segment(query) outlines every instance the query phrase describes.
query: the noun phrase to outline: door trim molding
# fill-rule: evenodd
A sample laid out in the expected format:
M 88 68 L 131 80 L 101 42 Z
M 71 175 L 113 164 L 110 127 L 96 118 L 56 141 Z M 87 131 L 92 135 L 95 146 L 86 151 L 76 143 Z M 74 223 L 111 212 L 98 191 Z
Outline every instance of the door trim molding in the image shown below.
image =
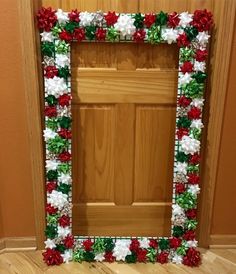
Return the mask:
M 205 112 L 209 118 L 208 129 L 203 140 L 206 145 L 206 149 L 203 153 L 205 160 L 202 164 L 204 170 L 201 177 L 204 182 L 200 198 L 204 202 L 204 206 L 199 203 L 199 212 L 201 233 L 199 235 L 199 240 L 200 246 L 208 247 L 210 243 L 210 233 L 212 218 L 214 192 L 217 175 L 218 162 L 224 112 L 224 106 L 227 89 L 227 83 L 230 60 L 230 54 L 232 43 L 232 35 L 233 31 L 236 1 L 232 0 L 222 0 L 214 7 L 214 17 L 216 22 L 217 30 L 213 34 L 214 45 L 211 52 L 215 59 L 210 61 L 207 102 L 205 106 Z M 29 145 L 31 153 L 31 167 L 34 202 L 36 237 L 37 249 L 43 249 L 45 222 L 45 214 L 44 205 L 45 201 L 44 182 L 44 170 L 42 132 L 42 122 L 40 109 L 42 104 L 40 98 L 42 83 L 39 79 L 43 79 L 40 75 L 39 63 L 41 62 L 39 47 L 39 37 L 36 33 L 34 15 L 41 5 L 41 0 L 36 0 L 32 1 L 28 0 L 18 1 L 18 8 L 20 17 L 25 19 L 19 21 L 21 32 L 22 55 L 24 63 L 22 68 L 24 79 L 29 137 Z M 211 97 L 208 95 L 211 90 Z
M 236 248 L 236 234 L 229 235 L 221 234 L 219 235 L 211 235 L 210 238 L 210 248 Z
M 1 238 L 0 241 L 0 254 L 3 253 L 10 252 L 25 251 L 36 250 L 36 237 L 7 237 L 5 238 Z

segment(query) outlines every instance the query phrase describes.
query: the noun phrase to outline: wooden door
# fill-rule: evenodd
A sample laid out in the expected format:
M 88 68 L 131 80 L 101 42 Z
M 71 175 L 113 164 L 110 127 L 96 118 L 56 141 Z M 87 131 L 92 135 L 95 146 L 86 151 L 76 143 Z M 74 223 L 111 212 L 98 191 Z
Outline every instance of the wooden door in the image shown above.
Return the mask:
M 178 51 L 176 45 L 154 45 L 144 44 L 140 45 L 124 43 L 117 44 L 103 43 L 83 43 L 72 45 L 72 86 L 73 100 L 72 104 L 73 126 L 72 152 L 73 156 L 73 235 L 116 236 L 169 236 L 171 228 L 171 212 L 175 117 L 177 81 Z M 166 4 L 166 1 L 127 1 L 123 0 L 115 1 L 54 1 L 50 0 L 43 3 L 55 7 L 59 7 L 68 10 L 74 9 L 92 11 L 101 10 L 105 11 L 112 10 L 119 12 L 153 12 L 162 10 L 167 11 L 183 11 L 189 9 L 187 1 L 171 1 L 172 4 Z

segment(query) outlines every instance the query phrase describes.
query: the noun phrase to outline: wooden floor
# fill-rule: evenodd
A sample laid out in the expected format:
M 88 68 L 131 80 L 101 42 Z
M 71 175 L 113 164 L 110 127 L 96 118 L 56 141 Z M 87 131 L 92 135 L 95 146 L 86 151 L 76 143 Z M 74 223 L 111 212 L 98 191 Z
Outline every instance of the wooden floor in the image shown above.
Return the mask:
M 203 258 L 202 265 L 198 268 L 191 268 L 181 265 L 167 264 L 163 265 L 150 263 L 146 264 L 140 263 L 135 264 L 113 263 L 74 263 L 64 264 L 60 266 L 49 267 L 44 264 L 42 260 L 42 256 L 40 251 L 33 251 L 13 253 L 5 253 L 0 255 L 0 274 L 17 273 L 23 274 L 40 273 L 64 274 L 69 273 L 73 274 L 77 273 L 84 274 L 94 273 L 107 274 L 151 274 L 156 273 L 161 274 L 168 273 L 177 274 L 181 273 L 185 274 L 190 273 L 196 273 L 203 274 L 207 273 L 212 274 L 236 274 L 236 249 L 212 249 L 210 250 L 202 250 Z

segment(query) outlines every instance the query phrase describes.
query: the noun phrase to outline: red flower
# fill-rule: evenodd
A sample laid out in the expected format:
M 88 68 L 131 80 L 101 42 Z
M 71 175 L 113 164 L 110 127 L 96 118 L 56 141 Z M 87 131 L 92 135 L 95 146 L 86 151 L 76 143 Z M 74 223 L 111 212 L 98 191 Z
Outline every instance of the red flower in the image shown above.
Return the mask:
M 185 192 L 186 188 L 185 190 L 185 185 L 182 183 L 177 183 L 175 186 L 175 190 L 177 194 L 181 194 Z
M 191 99 L 186 97 L 187 96 L 182 95 L 184 96 L 179 97 L 178 101 L 178 105 L 182 107 L 186 107 L 189 106 L 192 100 Z
M 196 153 L 192 155 L 191 156 L 189 160 L 189 163 L 195 165 L 199 164 L 200 160 L 200 155 L 197 153 Z
M 176 133 L 178 140 L 182 139 L 182 137 L 188 135 L 189 131 L 187 128 L 179 128 Z
M 137 30 L 133 35 L 133 40 L 136 42 L 143 42 L 145 38 L 146 33 L 145 30 L 141 29 L 139 30 Z
M 46 187 L 47 192 L 50 193 L 54 190 L 56 189 L 57 185 L 57 183 L 52 181 L 51 182 L 47 182 Z
M 58 131 L 59 136 L 65 139 L 71 139 L 72 137 L 72 132 L 70 130 L 66 129 L 62 128 L 64 129 L 60 129 L 60 131 Z
M 47 248 L 45 252 L 43 252 L 43 259 L 48 266 L 51 265 L 59 265 L 63 263 L 63 259 L 60 252 L 57 250 Z
M 156 239 L 150 239 L 149 244 L 149 245 L 151 248 L 155 248 L 155 250 L 158 246 L 158 243 Z
M 116 15 L 115 11 L 111 12 L 110 10 L 104 17 L 106 21 L 107 26 L 111 26 L 115 24 L 117 21 L 119 16 L 117 15 Z
M 106 30 L 102 28 L 98 28 L 95 33 L 96 39 L 99 41 L 104 41 L 106 37 Z
M 143 249 L 139 248 L 141 249 L 138 249 L 137 254 L 137 261 L 140 262 L 146 262 L 147 259 L 146 254 L 147 256 L 147 250 Z
M 184 34 L 180 34 L 177 39 L 177 45 L 180 47 L 185 47 L 189 46 L 190 42 L 188 39 L 187 35 L 185 34 L 187 33 L 182 33 Z
M 58 159 L 62 162 L 67 162 L 71 160 L 71 154 L 67 151 L 63 151 L 65 152 L 61 152 L 58 156 Z
M 45 109 L 45 116 L 52 117 L 56 117 L 57 115 L 57 110 L 55 106 L 46 106 Z
M 188 183 L 191 184 L 199 184 L 200 180 L 200 179 L 199 175 L 198 175 L 194 173 L 189 173 L 188 176 Z
M 69 226 L 70 224 L 70 217 L 66 215 L 62 215 L 58 220 L 59 225 L 63 227 Z
M 80 22 L 79 16 L 80 12 L 77 11 L 77 9 L 73 10 L 68 14 L 68 15 L 71 22 L 78 22 L 76 23 Z
M 205 61 L 208 55 L 208 54 L 207 50 L 202 50 L 198 49 L 196 52 L 195 57 L 196 61 L 201 62 Z
M 194 240 L 196 236 L 195 231 L 191 230 L 189 230 L 185 232 L 183 236 L 183 239 L 187 241 Z
M 154 14 L 145 14 L 144 20 L 144 24 L 145 24 L 147 28 L 149 28 L 155 23 L 156 19 L 156 15 Z
M 168 257 L 169 253 L 164 251 L 162 251 L 159 255 L 158 253 L 157 260 L 157 261 L 161 263 L 162 264 L 169 262 L 168 261 Z
M 83 28 L 75 28 L 73 35 L 74 39 L 78 41 L 79 42 L 80 42 L 85 39 L 85 32 Z
M 70 100 L 71 100 L 71 96 L 67 94 L 65 94 L 61 95 L 58 99 L 59 105 L 62 106 L 69 106 Z
M 48 8 L 44 8 L 44 7 L 40 9 L 37 14 L 38 26 L 41 29 L 47 31 L 47 32 L 51 30 L 52 27 L 54 27 L 57 21 L 57 18 L 55 14 L 57 12 L 50 7 Z
M 68 248 L 68 249 L 73 247 L 74 245 L 74 237 L 72 235 L 68 235 L 64 238 L 63 242 L 66 248 Z
M 138 240 L 136 239 L 132 239 L 131 241 L 130 248 L 129 246 L 130 251 L 137 252 L 140 246 L 140 244 Z
M 46 66 L 48 67 L 44 67 L 44 76 L 47 78 L 53 78 L 53 77 L 58 75 L 58 69 L 54 66 Z
M 208 31 L 210 30 L 213 24 L 213 17 L 212 13 L 206 10 L 206 9 L 204 10 L 196 10 L 194 13 L 193 17 L 193 21 L 191 23 L 192 26 L 196 27 L 199 32 Z
M 189 248 L 187 252 L 186 253 L 186 254 L 183 259 L 183 264 L 189 266 L 193 267 L 194 266 L 199 266 L 201 262 L 201 259 L 200 252 L 196 250 L 197 249 L 190 247 L 192 248 Z
M 193 64 L 189 61 L 185 61 L 187 62 L 184 62 L 180 68 L 181 72 L 183 73 L 192 72 L 193 70 Z
M 64 30 L 62 30 L 62 31 L 59 35 L 60 39 L 66 41 L 66 42 L 70 42 L 73 38 L 72 34 Z
M 182 241 L 180 240 L 182 239 L 174 237 L 170 239 L 170 247 L 175 249 L 179 247 L 180 246 Z
M 173 13 L 168 14 L 168 20 L 167 25 L 170 27 L 175 28 L 177 25 L 178 27 L 178 25 L 180 21 L 179 14 L 178 16 L 177 12 L 173 12 Z
M 82 243 L 84 247 L 85 251 L 91 251 L 92 249 L 93 241 L 92 243 L 91 239 L 86 239 L 88 240 L 83 241 L 83 243 Z
M 58 209 L 54 207 L 50 204 L 47 204 L 46 207 L 46 212 L 49 214 L 53 214 L 57 213 Z
M 115 261 L 115 257 L 114 257 L 112 252 L 106 252 L 104 256 L 105 260 L 105 261 L 110 262 L 110 263 Z
M 186 214 L 187 218 L 192 219 L 196 219 L 197 211 L 196 209 L 188 209 L 186 212 Z
M 195 119 L 199 119 L 201 115 L 201 109 L 200 109 L 196 107 L 192 107 L 188 112 L 188 118 L 192 120 Z

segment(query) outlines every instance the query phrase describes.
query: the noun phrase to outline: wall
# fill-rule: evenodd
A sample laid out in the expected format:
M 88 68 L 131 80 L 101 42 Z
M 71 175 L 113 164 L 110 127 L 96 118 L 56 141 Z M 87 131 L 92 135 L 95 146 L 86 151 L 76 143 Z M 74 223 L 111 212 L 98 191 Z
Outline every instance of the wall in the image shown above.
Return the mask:
M 1 26 L 0 31 L 1 36 L 0 53 L 1 67 L 0 65 L 1 88 L 0 129 L 1 142 L 0 143 L 0 237 L 23 236 L 31 236 L 35 235 L 34 223 L 33 200 L 32 188 L 30 178 L 30 166 L 28 142 L 24 92 L 21 67 L 22 63 L 19 30 L 18 23 L 20 19 L 17 13 L 17 0 L 1 0 L 0 5 L 1 10 L 0 23 Z M 219 165 L 216 188 L 212 227 L 211 234 L 236 234 L 236 222 L 232 223 L 232 212 L 236 212 L 235 194 L 236 195 L 234 168 L 235 164 L 234 155 L 236 155 L 236 146 L 235 142 L 236 130 L 236 123 L 234 122 L 236 115 L 236 80 L 234 76 L 236 71 L 236 51 L 235 41 L 236 39 L 236 33 L 234 36 L 234 47 L 232 53 L 232 59 L 229 78 L 228 92 L 227 96 L 223 132 L 221 143 L 221 152 L 219 160 Z
M 22 63 L 20 40 L 20 32 L 18 23 L 20 19 L 18 14 L 17 5 L 18 0 L 1 0 L 0 7 L 1 12 L 0 21 L 1 26 L 0 31 L 1 42 L 0 47 L 0 58 L 1 62 L 0 71 L 1 84 L 0 88 L 1 92 L 0 125 L 0 202 L 0 237 L 23 236 L 31 236 L 35 234 L 34 223 L 33 204 L 29 154 L 26 117 L 26 109 L 21 67 Z

